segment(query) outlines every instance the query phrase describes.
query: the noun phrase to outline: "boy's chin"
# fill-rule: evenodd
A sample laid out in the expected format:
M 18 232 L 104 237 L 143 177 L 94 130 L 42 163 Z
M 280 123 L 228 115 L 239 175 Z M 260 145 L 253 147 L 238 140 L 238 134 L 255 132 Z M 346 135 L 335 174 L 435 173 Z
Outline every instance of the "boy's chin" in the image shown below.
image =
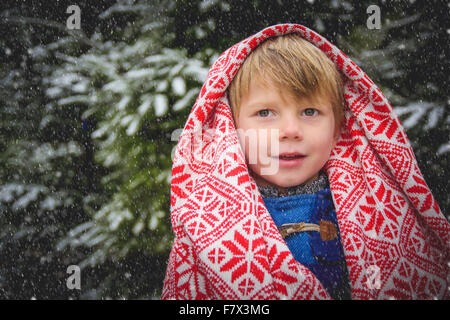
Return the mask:
M 258 186 L 271 186 L 281 188 L 287 188 L 296 186 L 314 181 L 318 178 L 318 173 L 310 177 L 292 179 L 292 177 L 288 177 L 278 176 L 277 177 L 271 176 L 257 175 L 253 175 L 256 182 Z

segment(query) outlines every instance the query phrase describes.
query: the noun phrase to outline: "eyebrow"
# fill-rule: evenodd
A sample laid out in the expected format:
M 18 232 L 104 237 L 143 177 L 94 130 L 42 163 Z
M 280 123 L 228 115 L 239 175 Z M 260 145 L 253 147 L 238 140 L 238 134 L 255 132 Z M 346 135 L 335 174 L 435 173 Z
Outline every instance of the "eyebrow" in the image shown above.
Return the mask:
M 256 102 L 249 104 L 244 107 L 244 109 L 250 110 L 263 109 L 270 108 L 274 106 L 274 103 L 263 102 L 261 101 L 256 101 Z
M 257 101 L 255 102 L 250 104 L 245 107 L 246 109 L 255 110 L 253 109 L 270 108 L 277 107 L 277 105 L 275 102 L 267 101 Z M 305 109 L 310 108 L 323 109 L 332 109 L 332 105 L 330 104 L 323 103 L 311 101 L 310 101 L 305 105 L 300 108 Z M 297 106 L 298 109 L 301 106 Z

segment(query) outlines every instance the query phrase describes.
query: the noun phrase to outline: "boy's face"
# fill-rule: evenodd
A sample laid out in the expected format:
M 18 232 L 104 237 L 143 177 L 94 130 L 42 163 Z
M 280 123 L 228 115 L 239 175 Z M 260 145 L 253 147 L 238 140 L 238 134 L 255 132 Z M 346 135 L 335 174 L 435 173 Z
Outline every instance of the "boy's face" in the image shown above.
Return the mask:
M 260 81 L 252 81 L 247 95 L 242 97 L 239 114 L 235 120 L 238 133 L 248 165 L 257 184 L 264 186 L 290 187 L 305 183 L 316 179 L 320 170 L 328 159 L 338 137 L 338 133 L 335 129 L 335 118 L 329 99 L 320 99 L 318 103 L 313 103 L 307 98 L 295 98 L 277 89 L 270 80 L 266 86 Z

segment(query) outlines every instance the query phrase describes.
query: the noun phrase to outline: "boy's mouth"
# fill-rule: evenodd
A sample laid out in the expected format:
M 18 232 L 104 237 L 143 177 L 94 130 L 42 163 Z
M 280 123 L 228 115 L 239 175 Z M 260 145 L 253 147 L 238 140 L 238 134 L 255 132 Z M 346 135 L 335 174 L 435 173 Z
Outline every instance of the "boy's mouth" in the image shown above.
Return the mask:
M 278 159 L 278 163 L 281 168 L 294 168 L 302 164 L 304 159 L 306 156 L 300 153 L 299 153 L 293 152 L 295 153 L 282 153 L 280 154 L 276 157 L 274 158 Z
M 294 160 L 305 157 L 306 156 L 300 153 L 283 153 L 277 156 L 281 160 Z

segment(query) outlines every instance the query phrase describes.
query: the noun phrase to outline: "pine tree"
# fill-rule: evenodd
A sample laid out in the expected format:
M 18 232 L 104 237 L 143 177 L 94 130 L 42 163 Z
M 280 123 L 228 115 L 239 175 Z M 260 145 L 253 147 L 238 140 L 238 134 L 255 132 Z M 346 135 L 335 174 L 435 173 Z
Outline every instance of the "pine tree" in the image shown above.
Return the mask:
M 95 161 L 108 171 L 101 179 L 107 199 L 100 204 L 94 200 L 91 205 L 91 194 L 84 198 L 84 209 L 92 219 L 74 228 L 57 245 L 58 249 L 83 247 L 92 248 L 93 252 L 78 263 L 82 269 L 112 263 L 119 265 L 129 265 L 130 257 L 151 256 L 156 270 L 149 269 L 151 264 L 132 267 L 128 274 L 135 279 L 135 274 L 144 274 L 144 278 L 159 274 L 161 278 L 149 285 L 160 288 L 168 251 L 171 245 L 172 235 L 169 216 L 171 159 L 172 152 L 190 108 L 198 94 L 214 52 L 208 49 L 189 58 L 185 49 L 172 48 L 173 32 L 170 27 L 173 23 L 165 15 L 166 3 L 159 5 L 155 2 L 151 6 L 143 2 L 125 6 L 113 6 L 99 16 L 104 19 L 133 12 L 139 7 L 139 14 L 135 20 L 112 37 L 105 38 L 103 34 L 95 35 L 92 39 L 97 45 L 86 53 L 76 58 L 68 56 L 64 57 L 65 62 L 44 80 L 48 85 L 47 94 L 55 108 L 72 109 L 78 106 L 83 106 L 82 122 L 93 130 L 90 136 L 95 146 Z M 138 290 L 131 291 L 129 286 L 115 291 L 106 287 L 104 293 L 108 296 L 135 296 Z

